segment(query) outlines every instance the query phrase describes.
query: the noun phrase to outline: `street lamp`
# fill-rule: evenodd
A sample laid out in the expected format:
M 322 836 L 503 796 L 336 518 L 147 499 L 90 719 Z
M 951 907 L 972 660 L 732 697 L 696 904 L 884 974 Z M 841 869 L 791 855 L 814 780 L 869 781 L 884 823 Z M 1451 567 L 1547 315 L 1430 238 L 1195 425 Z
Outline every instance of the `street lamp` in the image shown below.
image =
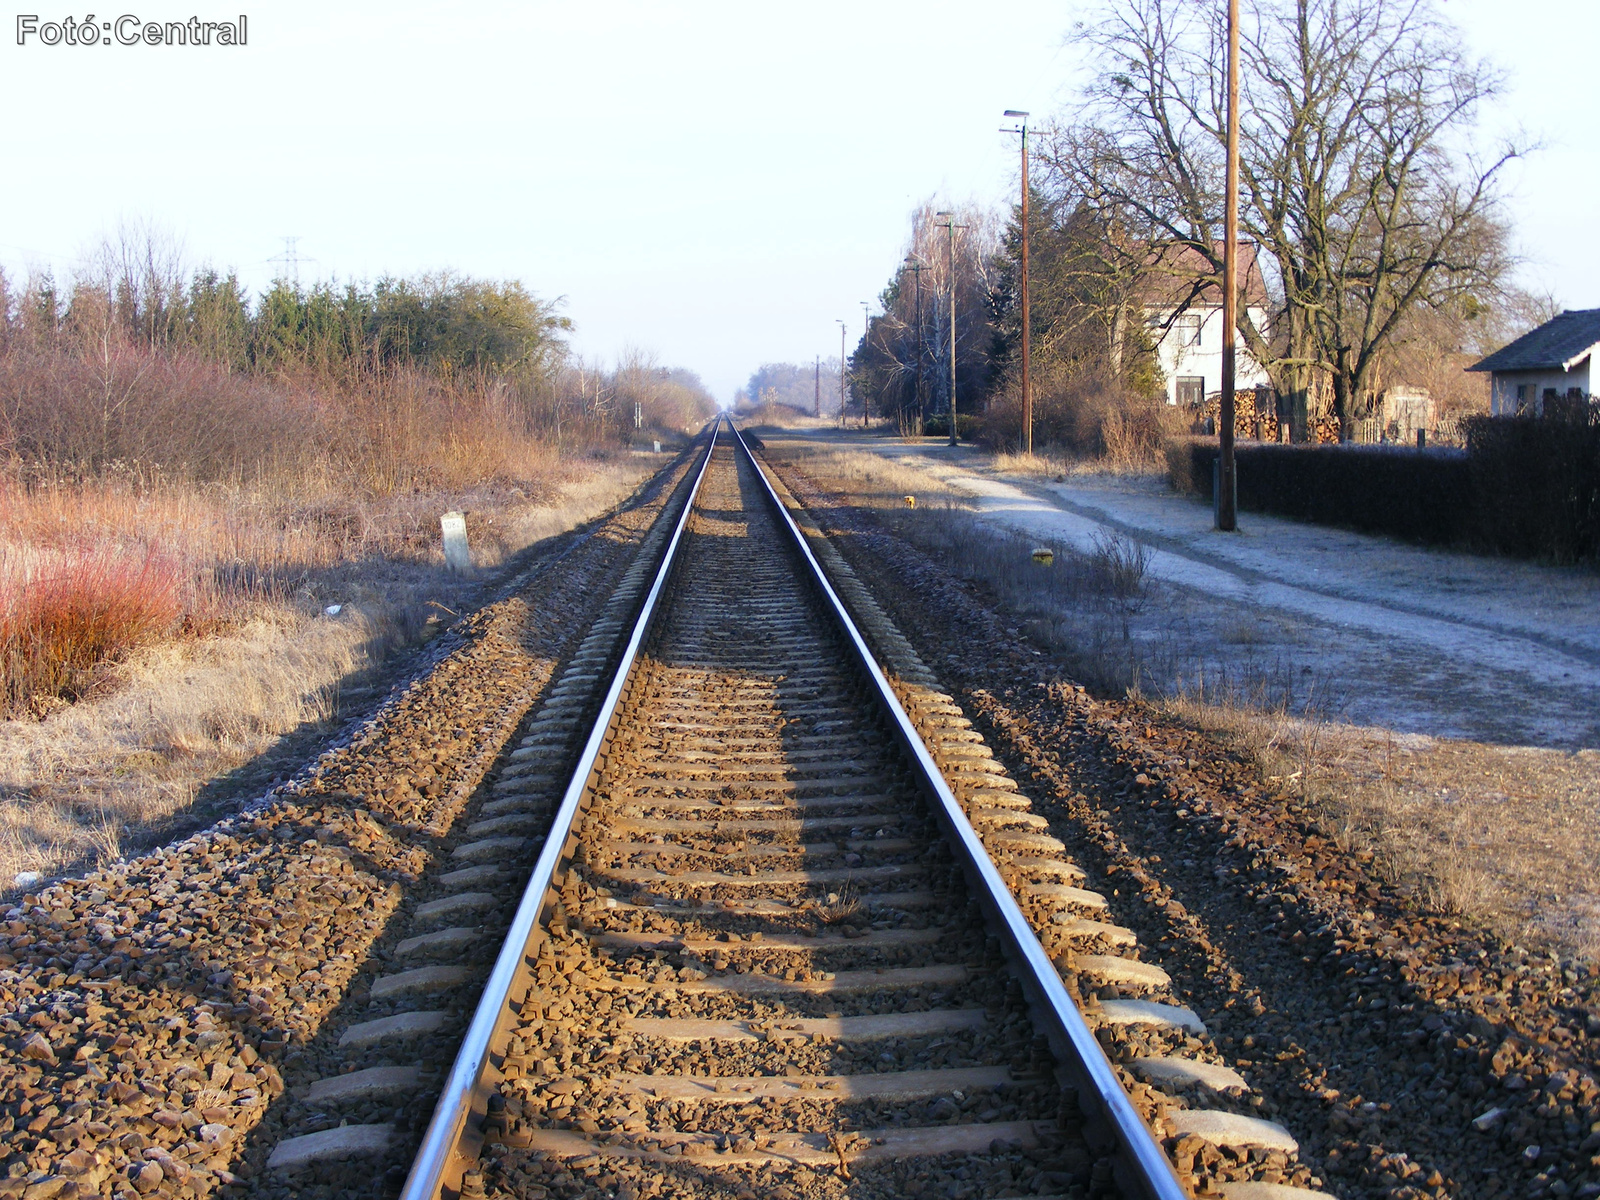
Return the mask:
M 1031 455 L 1033 447 L 1033 401 L 1030 356 L 1031 322 L 1029 260 L 1029 165 L 1027 145 L 1028 132 L 1026 123 L 1029 112 L 1009 109 L 1004 112 L 1005 117 L 1019 119 L 1020 124 L 1004 132 L 1020 133 L 1021 145 L 1021 315 L 1022 327 L 1021 350 L 1022 378 L 1022 452 Z
M 954 448 L 958 443 L 956 388 L 956 327 L 954 249 L 954 234 L 957 229 L 966 229 L 967 225 L 956 225 L 954 212 L 940 211 L 934 215 L 945 218 L 943 225 L 947 231 L 948 261 L 948 308 L 950 325 L 949 344 L 950 385 L 949 392 L 949 445 Z

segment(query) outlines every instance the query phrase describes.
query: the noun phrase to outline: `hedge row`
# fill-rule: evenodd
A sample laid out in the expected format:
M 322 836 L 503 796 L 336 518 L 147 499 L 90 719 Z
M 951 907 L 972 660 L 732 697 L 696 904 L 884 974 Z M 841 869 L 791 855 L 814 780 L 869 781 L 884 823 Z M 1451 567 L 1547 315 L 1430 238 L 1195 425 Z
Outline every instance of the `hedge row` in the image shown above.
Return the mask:
M 1466 450 L 1420 450 L 1380 446 L 1243 444 L 1236 447 L 1239 508 L 1400 537 L 1409 540 L 1561 562 L 1600 561 L 1600 420 L 1561 422 L 1532 418 L 1478 417 L 1463 422 Z M 1214 438 L 1168 444 L 1169 478 L 1176 489 L 1209 496 L 1218 447 Z
M 1555 421 L 1532 418 L 1475 418 L 1463 423 L 1475 497 L 1473 542 L 1504 553 L 1564 561 L 1600 561 L 1600 411 L 1591 406 L 1584 421 Z

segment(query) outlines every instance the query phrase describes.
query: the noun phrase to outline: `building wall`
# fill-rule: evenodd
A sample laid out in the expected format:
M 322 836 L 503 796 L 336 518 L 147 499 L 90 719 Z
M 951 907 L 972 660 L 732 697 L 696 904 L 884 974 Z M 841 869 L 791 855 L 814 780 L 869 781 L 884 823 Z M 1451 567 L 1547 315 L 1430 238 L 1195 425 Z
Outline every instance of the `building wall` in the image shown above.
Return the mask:
M 1569 389 L 1577 386 L 1586 397 L 1591 394 L 1591 360 L 1586 358 L 1569 371 L 1543 370 L 1500 372 L 1492 372 L 1491 393 L 1491 414 L 1496 415 L 1515 415 L 1519 410 L 1518 387 L 1526 388 L 1525 398 L 1521 403 L 1536 413 L 1540 411 L 1545 390 L 1553 388 L 1560 395 L 1565 395 Z
M 1157 357 L 1165 377 L 1166 403 L 1178 404 L 1179 379 L 1203 378 L 1203 392 L 1208 395 L 1218 392 L 1221 386 L 1223 320 L 1221 307 L 1191 306 L 1184 315 L 1200 317 L 1199 341 L 1189 345 L 1181 316 L 1162 335 L 1156 346 Z M 1236 334 L 1236 391 L 1244 391 L 1271 381 L 1246 349 L 1242 338 Z M 1151 311 L 1148 317 L 1154 331 L 1171 316 L 1168 311 Z M 1258 328 L 1266 331 L 1266 313 L 1263 309 L 1252 308 L 1248 312 Z

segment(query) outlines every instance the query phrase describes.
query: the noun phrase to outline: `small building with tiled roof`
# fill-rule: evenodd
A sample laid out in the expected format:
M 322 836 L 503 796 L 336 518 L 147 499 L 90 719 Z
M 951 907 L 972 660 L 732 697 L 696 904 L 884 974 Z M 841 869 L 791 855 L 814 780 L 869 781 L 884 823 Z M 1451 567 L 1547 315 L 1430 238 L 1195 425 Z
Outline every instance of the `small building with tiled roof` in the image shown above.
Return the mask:
M 1600 309 L 1566 311 L 1466 369 L 1491 374 L 1491 414 L 1496 415 L 1546 415 L 1547 402 L 1589 401 L 1596 352 L 1600 350 Z

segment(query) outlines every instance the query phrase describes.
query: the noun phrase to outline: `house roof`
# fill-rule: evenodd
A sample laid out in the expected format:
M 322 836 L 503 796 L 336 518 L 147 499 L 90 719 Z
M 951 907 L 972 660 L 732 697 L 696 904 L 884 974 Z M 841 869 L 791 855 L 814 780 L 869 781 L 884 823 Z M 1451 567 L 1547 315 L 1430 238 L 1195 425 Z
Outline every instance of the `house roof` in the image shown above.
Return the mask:
M 1600 309 L 1566 311 L 1467 368 L 1468 371 L 1498 372 L 1545 369 L 1567 370 L 1592 354 L 1600 344 Z
M 1151 252 L 1146 264 L 1149 273 L 1144 285 L 1144 302 L 1150 308 L 1171 309 L 1187 302 L 1188 306 L 1221 307 L 1222 299 L 1219 274 L 1204 255 L 1192 246 L 1170 244 Z M 1268 296 L 1264 279 L 1258 261 L 1256 244 L 1242 240 L 1238 247 L 1238 267 L 1242 282 L 1246 307 L 1263 308 L 1268 307 Z M 1219 243 L 1215 250 L 1220 259 L 1222 249 Z

